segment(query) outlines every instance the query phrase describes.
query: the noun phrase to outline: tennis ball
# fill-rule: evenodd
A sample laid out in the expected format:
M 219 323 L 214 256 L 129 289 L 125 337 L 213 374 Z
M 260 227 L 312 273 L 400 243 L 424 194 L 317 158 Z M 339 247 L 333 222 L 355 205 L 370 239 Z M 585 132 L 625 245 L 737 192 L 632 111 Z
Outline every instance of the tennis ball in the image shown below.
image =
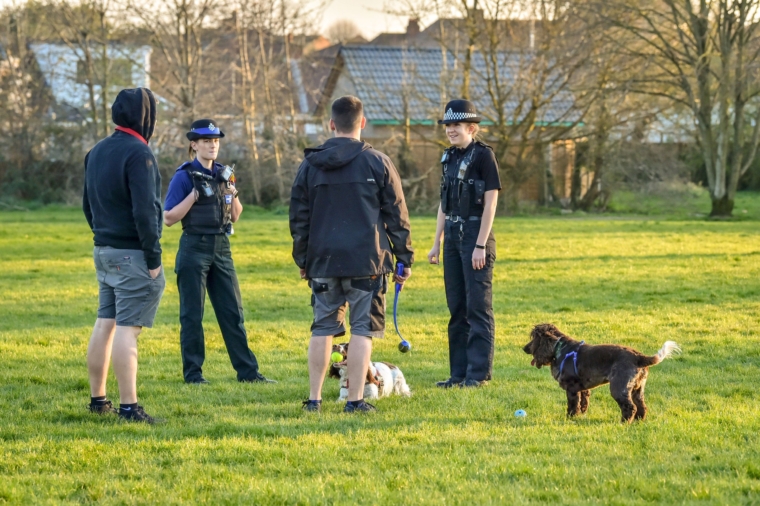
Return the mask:
M 337 352 L 333 352 L 331 355 L 331 358 L 332 362 L 340 362 L 343 360 L 343 356 L 341 353 Z

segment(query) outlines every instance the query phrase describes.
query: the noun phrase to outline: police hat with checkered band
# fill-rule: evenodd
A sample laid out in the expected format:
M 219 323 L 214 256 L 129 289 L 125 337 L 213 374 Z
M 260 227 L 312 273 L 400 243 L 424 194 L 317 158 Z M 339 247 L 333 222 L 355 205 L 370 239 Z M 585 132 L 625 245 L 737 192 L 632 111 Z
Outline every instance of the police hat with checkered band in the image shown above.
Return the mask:
M 448 102 L 445 108 L 445 113 L 443 119 L 438 121 L 438 124 L 462 123 L 466 122 L 473 123 L 480 123 L 483 119 L 477 112 L 473 103 L 467 100 L 461 99 L 456 99 Z
M 214 121 L 210 119 L 200 119 L 192 123 L 190 131 L 185 134 L 189 141 L 194 141 L 203 138 L 223 138 L 225 135 L 216 125 Z

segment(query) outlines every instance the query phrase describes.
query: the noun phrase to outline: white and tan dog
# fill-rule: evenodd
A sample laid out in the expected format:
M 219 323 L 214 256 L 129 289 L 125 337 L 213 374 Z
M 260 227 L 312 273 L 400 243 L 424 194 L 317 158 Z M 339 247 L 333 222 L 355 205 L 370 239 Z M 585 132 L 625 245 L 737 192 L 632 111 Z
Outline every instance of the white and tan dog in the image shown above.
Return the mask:
M 364 399 L 377 399 L 395 394 L 407 397 L 411 396 L 411 392 L 402 372 L 397 366 L 383 362 L 370 362 L 365 382 L 364 393 Z M 332 364 L 330 368 L 330 376 L 340 379 L 340 394 L 338 401 L 347 401 L 348 393 L 347 354 L 348 343 L 342 343 L 333 346 L 333 352 L 340 352 L 345 359 L 341 362 Z
M 411 396 L 411 392 L 403 374 L 399 368 L 395 365 L 382 362 L 370 362 L 364 389 L 364 399 L 376 399 L 389 396 L 395 394 L 407 397 Z M 338 365 L 340 377 L 340 395 L 337 401 L 346 401 L 348 396 L 348 382 L 347 365 L 345 362 Z

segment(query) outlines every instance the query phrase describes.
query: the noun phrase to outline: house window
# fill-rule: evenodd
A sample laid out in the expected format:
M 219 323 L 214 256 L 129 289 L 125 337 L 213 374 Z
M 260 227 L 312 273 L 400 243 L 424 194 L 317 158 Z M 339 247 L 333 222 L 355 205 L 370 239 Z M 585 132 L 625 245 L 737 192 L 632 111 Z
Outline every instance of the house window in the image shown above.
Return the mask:
M 132 74 L 133 68 L 133 64 L 129 59 L 123 58 L 114 58 L 106 60 L 108 80 L 109 87 L 113 87 L 128 88 L 133 86 Z M 104 64 L 102 59 L 98 58 L 93 60 L 94 79 L 96 84 L 101 84 L 103 76 Z M 78 60 L 76 82 L 80 84 L 87 84 L 87 75 L 86 62 L 82 60 Z

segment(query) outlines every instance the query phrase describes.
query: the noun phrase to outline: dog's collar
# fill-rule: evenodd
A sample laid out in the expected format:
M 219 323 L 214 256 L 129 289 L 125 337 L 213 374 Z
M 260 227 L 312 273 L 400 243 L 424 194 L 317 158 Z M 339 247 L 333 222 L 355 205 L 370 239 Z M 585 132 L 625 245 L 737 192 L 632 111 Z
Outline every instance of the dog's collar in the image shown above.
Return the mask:
M 560 338 L 554 346 L 554 350 L 553 351 L 555 360 L 559 360 L 564 343 L 561 338 Z

